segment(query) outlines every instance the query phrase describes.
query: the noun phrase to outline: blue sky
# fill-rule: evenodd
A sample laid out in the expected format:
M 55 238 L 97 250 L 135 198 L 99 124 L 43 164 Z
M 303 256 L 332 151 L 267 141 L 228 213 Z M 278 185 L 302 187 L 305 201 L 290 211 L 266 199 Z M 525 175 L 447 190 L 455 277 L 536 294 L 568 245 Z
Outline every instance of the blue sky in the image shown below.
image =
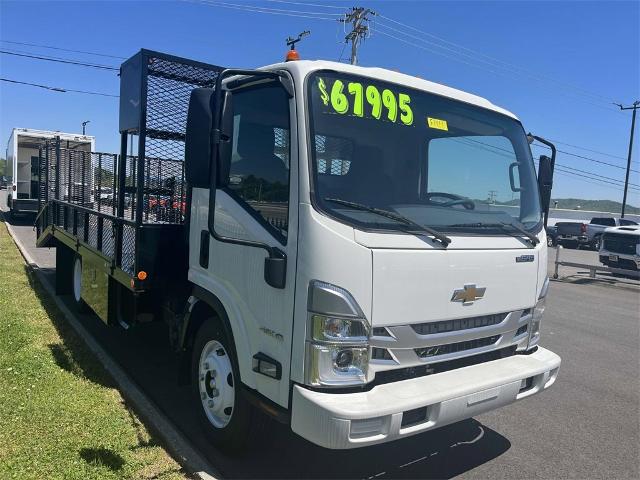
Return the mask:
M 622 167 L 626 165 L 631 112 L 620 113 L 610 102 L 631 103 L 640 97 L 640 2 L 583 2 L 577 1 L 543 2 L 508 1 L 378 2 L 357 2 L 381 14 L 371 36 L 360 49 L 360 64 L 394 69 L 481 95 L 517 114 L 528 131 L 565 143 L 557 145 L 561 150 Z M 0 0 L 0 49 L 46 55 L 117 66 L 122 60 L 5 43 L 9 40 L 128 57 L 143 47 L 225 66 L 252 67 L 279 61 L 285 52 L 284 38 L 309 28 L 312 32 L 299 47 L 303 58 L 337 60 L 343 47 L 342 27 L 337 21 L 250 12 L 245 9 L 215 7 L 198 1 L 128 2 L 19 2 Z M 0 134 L 3 150 L 13 126 L 78 132 L 82 120 L 91 120 L 87 132 L 96 136 L 98 150 L 115 152 L 118 148 L 118 106 L 116 98 L 57 92 L 0 82 Z M 118 94 L 119 84 L 115 72 L 35 60 L 0 54 L 0 74 L 5 78 L 66 88 Z M 559 172 L 552 196 L 621 200 L 622 188 Z M 354 2 L 313 2 L 304 5 L 282 2 L 228 0 L 228 4 L 323 13 L 323 19 L 347 10 Z M 558 164 L 622 181 L 625 170 L 560 152 Z M 637 134 L 632 168 L 640 172 L 640 138 Z M 629 192 L 629 204 L 640 205 L 640 188 Z M 632 171 L 630 182 L 640 186 L 640 174 Z M 412 26 L 435 37 L 409 29 L 391 20 Z M 577 149 L 566 144 L 588 148 L 601 153 Z M 535 156 L 544 152 L 534 148 Z

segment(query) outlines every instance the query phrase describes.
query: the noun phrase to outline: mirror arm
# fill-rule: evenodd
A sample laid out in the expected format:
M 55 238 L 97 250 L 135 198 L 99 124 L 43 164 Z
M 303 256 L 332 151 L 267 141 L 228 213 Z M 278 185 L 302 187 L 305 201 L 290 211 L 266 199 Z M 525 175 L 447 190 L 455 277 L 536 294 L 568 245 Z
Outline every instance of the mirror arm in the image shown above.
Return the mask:
M 550 148 L 551 152 L 550 165 L 550 182 L 549 189 L 551 190 L 553 183 L 554 170 L 555 166 L 556 152 L 556 148 L 554 144 L 546 139 L 542 137 L 534 135 L 529 132 L 526 136 L 537 141 L 545 145 Z M 549 212 L 549 205 L 547 205 L 544 214 L 544 227 L 547 227 Z
M 551 171 L 553 177 L 556 155 L 556 149 L 555 145 L 551 142 L 542 137 L 531 134 L 533 133 L 528 133 L 527 136 L 534 139 L 543 144 L 547 146 L 551 149 Z

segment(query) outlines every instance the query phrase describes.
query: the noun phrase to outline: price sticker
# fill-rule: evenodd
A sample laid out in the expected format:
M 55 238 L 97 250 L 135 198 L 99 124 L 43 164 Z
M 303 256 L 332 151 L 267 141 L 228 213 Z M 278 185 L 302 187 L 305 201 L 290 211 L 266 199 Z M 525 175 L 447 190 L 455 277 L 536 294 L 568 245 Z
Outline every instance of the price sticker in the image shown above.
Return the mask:
M 365 117 L 402 124 L 408 126 L 413 124 L 413 112 L 410 106 L 411 99 L 409 95 L 404 93 L 396 93 L 389 89 L 380 90 L 375 85 L 364 85 L 359 82 L 344 82 L 339 79 L 334 80 L 329 88 L 323 78 L 318 77 L 317 87 L 320 93 L 320 98 L 324 105 L 331 108 L 336 114 L 346 114 L 358 117 Z
M 446 131 L 448 131 L 448 125 L 446 120 L 439 119 L 428 117 L 427 118 L 427 123 L 429 127 L 429 128 L 441 130 Z

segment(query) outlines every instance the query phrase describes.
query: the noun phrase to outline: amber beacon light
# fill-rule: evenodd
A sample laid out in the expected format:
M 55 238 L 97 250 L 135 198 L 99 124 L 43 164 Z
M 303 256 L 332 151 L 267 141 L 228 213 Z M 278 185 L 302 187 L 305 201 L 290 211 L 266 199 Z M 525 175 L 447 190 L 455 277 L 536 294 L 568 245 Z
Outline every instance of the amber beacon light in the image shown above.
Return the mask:
M 295 44 L 302 40 L 306 36 L 310 34 L 310 31 L 304 31 L 299 34 L 297 38 L 289 37 L 286 40 L 287 46 L 290 46 L 290 50 L 287 51 L 286 58 L 286 62 L 300 60 L 300 56 L 298 52 L 295 48 Z

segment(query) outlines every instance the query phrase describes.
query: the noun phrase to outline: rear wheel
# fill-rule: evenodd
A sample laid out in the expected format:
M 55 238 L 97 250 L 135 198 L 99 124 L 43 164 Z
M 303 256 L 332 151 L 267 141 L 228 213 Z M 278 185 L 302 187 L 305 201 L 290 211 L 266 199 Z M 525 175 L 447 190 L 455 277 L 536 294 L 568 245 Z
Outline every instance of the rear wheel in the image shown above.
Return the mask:
M 80 312 L 84 312 L 88 309 L 86 304 L 81 296 L 82 290 L 82 261 L 80 256 L 76 256 L 74 259 L 73 268 L 71 278 L 72 283 L 71 287 L 71 291 L 74 302 L 76 309 Z
M 197 411 L 208 439 L 217 447 L 228 452 L 239 452 L 245 449 L 251 425 L 252 415 L 252 408 L 246 398 L 241 385 L 237 360 L 234 346 L 225 333 L 219 321 L 211 317 L 199 329 L 195 339 L 192 360 L 192 391 Z

